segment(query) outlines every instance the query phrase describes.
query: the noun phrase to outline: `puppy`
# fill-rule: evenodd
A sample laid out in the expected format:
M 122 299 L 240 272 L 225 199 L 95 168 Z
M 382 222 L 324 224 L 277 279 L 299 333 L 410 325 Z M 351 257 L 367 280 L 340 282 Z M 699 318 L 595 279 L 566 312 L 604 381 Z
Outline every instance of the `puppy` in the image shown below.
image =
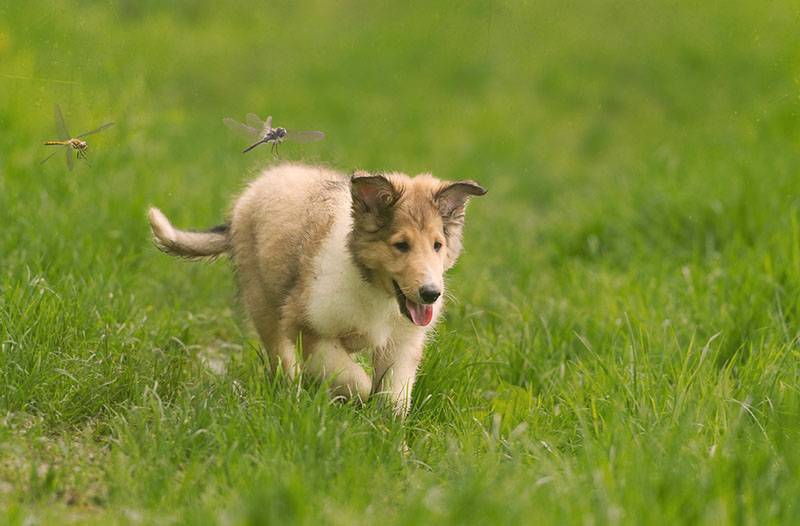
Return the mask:
M 292 378 L 299 372 L 297 347 L 301 347 L 303 371 L 330 384 L 334 397 L 366 399 L 374 392 L 389 398 L 397 415 L 405 416 L 410 407 L 412 389 L 427 335 L 443 311 L 444 273 L 454 265 L 461 252 L 465 210 L 469 197 L 485 195 L 486 190 L 474 181 L 444 182 L 426 173 L 412 178 L 400 173 L 371 174 L 359 171 L 349 177 L 326 168 L 296 164 L 282 164 L 264 171 L 236 200 L 229 223 L 204 232 L 178 231 L 156 207 L 149 210 L 149 219 L 156 245 L 167 254 L 189 258 L 212 258 L 228 252 L 234 261 L 244 305 L 268 353 L 273 371 L 280 368 Z M 351 357 L 358 351 L 372 352 L 374 380 Z

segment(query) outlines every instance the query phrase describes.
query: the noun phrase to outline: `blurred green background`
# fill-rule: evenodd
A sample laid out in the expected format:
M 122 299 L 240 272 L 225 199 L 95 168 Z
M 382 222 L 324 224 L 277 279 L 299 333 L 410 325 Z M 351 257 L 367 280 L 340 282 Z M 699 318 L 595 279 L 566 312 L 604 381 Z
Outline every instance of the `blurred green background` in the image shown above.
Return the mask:
M 351 523 L 798 523 L 800 396 L 797 337 L 800 313 L 800 6 L 792 1 L 642 2 L 544 0 L 511 2 L 6 2 L 0 3 L 0 502 L 4 522 Z M 478 180 L 491 191 L 469 207 L 465 252 L 448 285 L 456 297 L 428 349 L 408 421 L 395 422 L 378 407 L 331 406 L 323 393 L 266 378 L 225 262 L 191 265 L 164 257 L 151 246 L 145 216 L 147 205 L 158 205 L 181 227 L 216 225 L 247 180 L 273 161 L 265 147 L 243 157 L 244 143 L 223 126 L 221 118 L 253 111 L 289 128 L 324 130 L 325 142 L 280 147 L 282 159 L 322 163 L 341 169 L 395 170 Z M 112 119 L 116 126 L 90 139 L 89 162 L 68 173 L 61 155 L 40 166 L 54 133 L 53 104 L 60 104 L 75 135 Z

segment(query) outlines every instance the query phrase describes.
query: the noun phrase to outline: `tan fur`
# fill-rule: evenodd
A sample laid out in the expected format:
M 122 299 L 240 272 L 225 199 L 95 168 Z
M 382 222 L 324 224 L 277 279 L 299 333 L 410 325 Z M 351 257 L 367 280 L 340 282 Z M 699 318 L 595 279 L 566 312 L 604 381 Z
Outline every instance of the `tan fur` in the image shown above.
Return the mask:
M 216 257 L 220 254 L 229 250 L 230 244 L 227 233 L 227 224 L 205 232 L 192 232 L 175 229 L 163 213 L 156 208 L 151 208 L 148 212 L 148 216 L 155 243 L 158 248 L 168 254 L 188 258 Z
M 235 266 L 244 304 L 269 354 L 273 370 L 280 368 L 291 377 L 299 372 L 295 349 L 302 340 L 303 366 L 308 373 L 330 383 L 333 395 L 364 400 L 373 392 L 386 393 L 399 415 L 407 412 L 416 369 L 422 355 L 425 337 L 442 311 L 443 298 L 430 302 L 420 296 L 423 286 L 444 293 L 444 272 L 453 266 L 460 252 L 466 198 L 486 192 L 472 181 L 446 183 L 426 174 L 413 178 L 397 173 L 378 175 L 357 172 L 352 178 L 325 168 L 284 163 L 268 170 L 251 183 L 234 204 L 229 229 L 195 234 L 174 229 L 165 216 L 153 208 L 149 217 L 157 245 L 174 254 L 195 257 L 230 252 Z M 349 354 L 363 350 L 373 351 L 375 384 Z M 433 320 L 426 326 L 416 325 L 400 304 L 433 311 Z M 405 297 L 395 297 L 395 282 Z M 397 243 L 407 243 L 408 249 L 399 250 Z M 438 252 L 433 245 L 441 242 Z

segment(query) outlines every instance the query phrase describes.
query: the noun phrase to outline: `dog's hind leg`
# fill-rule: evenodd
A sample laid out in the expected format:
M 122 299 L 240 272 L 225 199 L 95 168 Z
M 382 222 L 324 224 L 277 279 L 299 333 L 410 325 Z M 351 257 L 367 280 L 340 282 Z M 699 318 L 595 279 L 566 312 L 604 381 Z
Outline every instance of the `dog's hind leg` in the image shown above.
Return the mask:
M 296 347 L 297 341 L 289 337 L 279 330 L 277 324 L 271 323 L 267 320 L 254 320 L 255 328 L 261 339 L 269 358 L 270 368 L 274 375 L 279 368 L 290 379 L 294 379 L 298 373 L 296 353 Z
M 261 338 L 268 355 L 270 363 L 270 369 L 274 375 L 279 368 L 290 379 L 294 379 L 298 372 L 297 364 L 296 347 L 298 340 L 290 336 L 280 329 L 279 324 L 274 322 L 266 317 L 253 320 L 256 330 Z
M 370 378 L 361 366 L 354 361 L 338 340 L 329 339 L 319 339 L 308 345 L 304 344 L 304 352 L 306 356 L 304 370 L 320 381 L 329 381 L 331 386 L 331 393 L 334 398 L 355 399 L 365 402 L 369 397 L 371 391 L 372 383 Z
M 240 287 L 242 291 L 242 299 L 246 306 L 252 323 L 262 342 L 264 348 L 269 358 L 271 373 L 275 374 L 279 368 L 291 379 L 295 378 L 297 371 L 297 362 L 295 354 L 296 339 L 283 330 L 279 310 L 273 303 L 268 300 L 268 295 L 262 285 L 253 279 L 247 282 L 243 281 L 240 275 Z

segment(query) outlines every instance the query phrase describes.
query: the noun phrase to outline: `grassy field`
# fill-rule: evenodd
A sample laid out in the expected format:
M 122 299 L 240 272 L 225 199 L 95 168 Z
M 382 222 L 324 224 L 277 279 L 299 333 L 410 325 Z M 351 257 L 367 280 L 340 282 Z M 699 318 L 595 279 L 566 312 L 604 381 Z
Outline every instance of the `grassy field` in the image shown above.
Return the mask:
M 760 524 L 800 522 L 800 71 L 800 7 L 793 1 L 669 2 L 450 2 L 385 5 L 322 1 L 265 5 L 252 2 L 0 2 L 0 523 L 317 524 L 618 524 Z M 331 405 L 323 391 L 268 378 L 237 298 L 229 262 L 191 264 L 163 256 L 151 245 L 144 210 L 157 204 L 182 227 L 216 225 L 243 184 L 272 159 L 266 150 L 241 156 L 242 143 L 220 121 L 250 111 L 274 114 L 276 122 L 328 132 L 325 142 L 281 148 L 283 158 L 325 163 L 341 169 L 390 169 L 480 180 L 491 192 L 469 207 L 465 252 L 448 283 L 457 298 L 427 349 L 410 418 L 398 423 L 376 406 Z M 91 140 L 90 161 L 69 174 L 60 155 L 42 166 L 57 101 L 75 134 L 112 119 L 118 125 Z

